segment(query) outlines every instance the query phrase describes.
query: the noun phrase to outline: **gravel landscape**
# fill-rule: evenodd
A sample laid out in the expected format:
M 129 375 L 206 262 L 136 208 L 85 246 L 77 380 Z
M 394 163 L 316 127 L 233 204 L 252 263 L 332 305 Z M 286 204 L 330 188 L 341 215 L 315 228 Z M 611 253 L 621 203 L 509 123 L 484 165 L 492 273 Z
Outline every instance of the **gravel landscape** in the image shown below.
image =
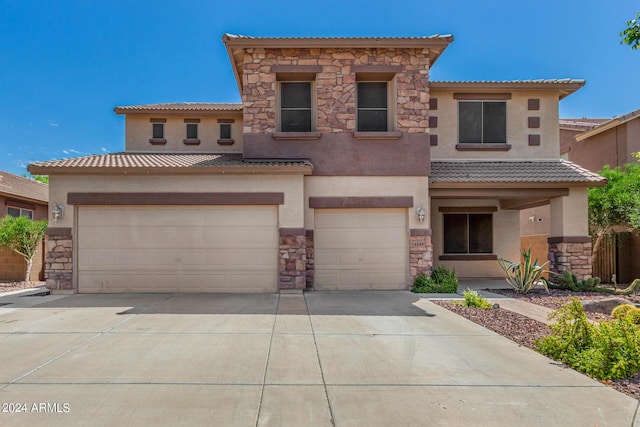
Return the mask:
M 535 341 L 552 332 L 545 324 L 519 314 L 501 308 L 484 310 L 483 309 L 462 307 L 449 301 L 435 300 L 433 302 L 456 313 L 521 345 L 535 350 Z M 590 292 L 584 293 L 575 293 L 568 291 L 555 290 L 551 289 L 548 295 L 543 289 L 537 289 L 528 294 L 520 294 L 508 289 L 491 289 L 487 291 L 554 309 L 559 308 L 570 301 L 570 297 L 576 297 L 582 300 L 590 300 L 611 298 L 611 295 Z M 603 382 L 615 389 L 636 399 L 640 400 L 640 373 L 633 378 Z M 610 315 L 594 313 L 587 313 L 588 317 L 593 321 L 612 320 Z M 627 300 L 631 303 L 640 303 L 640 298 L 636 296 L 618 296 Z

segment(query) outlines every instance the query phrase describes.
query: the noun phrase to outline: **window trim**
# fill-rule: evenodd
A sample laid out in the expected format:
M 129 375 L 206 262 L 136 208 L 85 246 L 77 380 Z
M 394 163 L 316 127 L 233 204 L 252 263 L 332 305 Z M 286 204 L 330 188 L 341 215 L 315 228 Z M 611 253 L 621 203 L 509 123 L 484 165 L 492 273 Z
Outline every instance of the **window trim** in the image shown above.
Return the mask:
M 397 110 L 396 81 L 395 74 L 387 73 L 356 73 L 355 108 L 355 123 L 354 136 L 364 139 L 371 139 L 371 134 L 375 134 L 380 135 L 389 134 L 389 138 L 380 137 L 383 139 L 397 139 L 396 132 L 397 134 Z M 358 120 L 358 112 L 360 111 L 358 97 L 358 86 L 362 83 L 385 83 L 387 86 L 387 105 L 386 107 L 387 117 L 386 131 L 366 131 L 360 130 Z
M 31 215 L 26 215 L 26 217 L 32 220 L 34 219 L 35 212 L 33 209 L 29 209 L 20 207 L 12 206 L 7 206 L 6 209 L 6 215 L 9 215 L 16 218 L 24 216 L 22 212 L 29 212 L 30 214 Z M 10 208 L 11 209 L 18 210 L 19 214 L 20 215 L 16 217 L 16 216 L 9 213 Z
M 233 145 L 235 141 L 232 137 L 232 122 L 230 123 L 226 123 L 218 121 L 219 125 L 219 137 L 217 140 L 218 145 L 222 145 L 226 146 L 229 145 Z M 224 127 L 228 127 L 229 129 L 228 133 L 229 137 L 227 138 L 223 138 L 222 133 L 223 126 Z
M 199 119 L 185 119 L 185 130 L 186 134 L 183 143 L 186 145 L 200 145 L 199 132 Z M 189 136 L 189 129 L 195 129 L 195 138 Z
M 508 142 L 508 105 L 507 100 L 510 98 L 500 99 L 496 99 L 496 97 L 479 97 L 478 98 L 470 97 L 457 97 L 458 102 L 457 115 L 458 126 L 457 127 L 457 142 L 456 149 L 463 151 L 471 151 L 475 150 L 484 151 L 507 151 L 512 147 Z M 460 115 L 460 105 L 464 103 L 481 103 L 481 141 L 476 142 L 464 143 L 460 142 L 460 130 L 461 126 Z M 505 124 L 505 142 L 484 142 L 484 103 L 501 103 L 505 105 L 505 114 L 504 118 Z
M 317 132 L 317 100 L 315 74 L 313 75 L 314 79 L 311 79 L 312 76 L 307 73 L 301 73 L 295 78 L 288 74 L 281 76 L 277 73 L 276 98 L 276 134 L 284 135 L 284 137 L 275 139 L 287 139 L 285 135 L 292 134 L 300 134 L 304 135 L 309 134 L 313 134 Z M 282 131 L 282 108 L 281 104 L 282 88 L 282 84 L 287 84 L 290 83 L 309 83 L 311 95 L 310 104 L 311 122 L 309 131 Z

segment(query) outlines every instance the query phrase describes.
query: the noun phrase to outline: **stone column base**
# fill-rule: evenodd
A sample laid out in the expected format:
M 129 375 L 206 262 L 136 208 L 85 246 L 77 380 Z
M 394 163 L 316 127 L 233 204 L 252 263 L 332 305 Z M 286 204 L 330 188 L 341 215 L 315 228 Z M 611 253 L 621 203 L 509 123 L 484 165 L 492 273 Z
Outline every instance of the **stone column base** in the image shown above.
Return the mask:
M 567 269 L 577 276 L 578 281 L 592 276 L 592 238 L 589 236 L 562 236 L 560 237 L 552 237 L 548 238 L 549 248 L 548 260 L 550 261 L 549 270 L 556 273 L 561 274 Z
M 45 278 L 47 288 L 51 290 L 73 290 L 73 240 L 71 228 L 48 228 L 45 234 L 46 238 L 45 249 Z
M 433 265 L 433 247 L 431 239 L 431 229 L 411 229 L 409 241 L 410 247 L 410 279 L 412 284 L 416 277 L 422 274 L 429 275 Z
M 314 230 L 306 230 L 306 255 L 307 259 L 306 272 L 306 288 L 311 290 L 314 286 L 315 272 L 315 261 L 314 238 Z
M 279 265 L 279 278 L 278 283 L 279 289 L 304 289 L 307 285 L 307 264 L 306 233 L 304 228 L 280 228 Z

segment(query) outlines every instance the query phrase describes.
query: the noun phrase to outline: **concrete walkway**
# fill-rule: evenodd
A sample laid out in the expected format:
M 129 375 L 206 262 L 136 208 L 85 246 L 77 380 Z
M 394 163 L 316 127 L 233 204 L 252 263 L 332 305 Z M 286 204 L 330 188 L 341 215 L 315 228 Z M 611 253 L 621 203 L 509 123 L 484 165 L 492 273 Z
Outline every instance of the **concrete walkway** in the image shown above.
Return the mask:
M 196 295 L 157 294 L 15 297 L 9 306 L 0 307 L 0 398 L 14 410 L 0 413 L 0 425 L 92 426 L 96 425 L 367 426 L 443 425 L 450 426 L 586 426 L 636 426 L 637 401 L 539 355 L 409 292 L 316 292 L 304 294 Z

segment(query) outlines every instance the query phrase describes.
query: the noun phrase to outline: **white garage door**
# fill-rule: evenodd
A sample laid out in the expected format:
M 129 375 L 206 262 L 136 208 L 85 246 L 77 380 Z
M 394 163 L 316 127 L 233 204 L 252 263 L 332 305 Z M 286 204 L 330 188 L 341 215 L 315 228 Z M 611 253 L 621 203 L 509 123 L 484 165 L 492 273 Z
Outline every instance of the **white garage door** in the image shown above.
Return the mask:
M 136 292 L 275 292 L 277 288 L 278 244 L 277 207 L 192 207 L 188 206 L 172 207 L 80 207 L 78 211 L 78 290 L 83 293 Z
M 406 209 L 315 209 L 315 228 L 314 233 L 316 289 L 323 290 L 403 289 L 407 289 L 408 261 L 408 249 L 406 217 Z

